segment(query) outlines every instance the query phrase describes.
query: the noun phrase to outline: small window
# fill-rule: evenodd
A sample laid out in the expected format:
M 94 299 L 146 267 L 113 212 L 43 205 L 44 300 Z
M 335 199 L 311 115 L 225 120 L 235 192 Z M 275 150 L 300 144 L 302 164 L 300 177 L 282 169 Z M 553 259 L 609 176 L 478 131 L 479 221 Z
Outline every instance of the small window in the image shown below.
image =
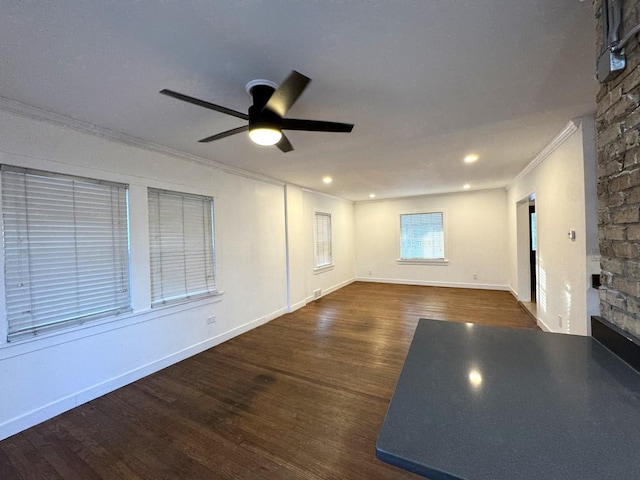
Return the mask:
M 443 212 L 435 212 L 433 213 L 405 214 L 400 215 L 400 260 L 444 260 L 444 247 Z
M 151 288 L 151 302 L 154 306 L 200 298 L 216 294 L 213 217 L 213 199 L 209 197 L 148 189 L 149 213 Z
M 130 310 L 127 185 L 33 170 L 1 166 L 6 308 L 9 340 L 25 336 L 38 334 Z
M 327 267 L 333 264 L 332 255 L 332 240 L 331 217 L 330 213 L 316 212 L 314 218 L 315 246 L 315 250 L 316 268 L 320 268 Z

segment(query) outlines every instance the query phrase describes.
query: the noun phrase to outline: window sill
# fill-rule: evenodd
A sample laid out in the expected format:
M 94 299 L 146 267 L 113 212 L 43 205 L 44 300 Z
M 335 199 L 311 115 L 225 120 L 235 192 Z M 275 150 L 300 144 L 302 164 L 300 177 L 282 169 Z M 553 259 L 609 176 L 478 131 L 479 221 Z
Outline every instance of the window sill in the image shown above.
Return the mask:
M 397 264 L 402 265 L 429 265 L 444 266 L 448 266 L 450 260 L 446 259 L 397 259 Z
M 331 264 L 325 265 L 318 267 L 314 268 L 314 274 L 318 274 L 326 272 L 334 269 L 335 265 L 333 263 Z
M 151 304 L 151 309 L 156 309 L 175 306 L 184 304 L 188 304 L 201 301 L 205 301 L 207 303 L 216 303 L 221 301 L 224 291 L 217 291 L 209 293 L 200 295 L 196 295 L 191 297 L 185 297 L 173 300 Z

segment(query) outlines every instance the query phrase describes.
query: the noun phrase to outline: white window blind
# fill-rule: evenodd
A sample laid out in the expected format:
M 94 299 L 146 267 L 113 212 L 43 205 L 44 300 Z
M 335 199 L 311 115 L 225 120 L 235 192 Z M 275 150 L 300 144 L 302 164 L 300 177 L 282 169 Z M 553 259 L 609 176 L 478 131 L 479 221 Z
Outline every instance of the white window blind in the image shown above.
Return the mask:
M 114 315 L 130 309 L 127 186 L 119 184 L 12 167 L 1 166 L 6 305 L 9 339 L 36 334 L 108 315 Z
M 316 268 L 326 266 L 332 264 L 332 242 L 331 219 L 331 215 L 328 213 L 316 212 L 314 217 L 315 245 Z
M 156 306 L 216 294 L 214 256 L 213 213 L 213 199 L 208 197 L 148 189 L 149 209 L 151 285 L 152 306 Z
M 405 214 L 400 215 L 401 228 L 400 251 L 400 258 L 404 260 L 419 260 L 444 259 L 444 247 L 443 212 L 435 212 L 433 213 Z

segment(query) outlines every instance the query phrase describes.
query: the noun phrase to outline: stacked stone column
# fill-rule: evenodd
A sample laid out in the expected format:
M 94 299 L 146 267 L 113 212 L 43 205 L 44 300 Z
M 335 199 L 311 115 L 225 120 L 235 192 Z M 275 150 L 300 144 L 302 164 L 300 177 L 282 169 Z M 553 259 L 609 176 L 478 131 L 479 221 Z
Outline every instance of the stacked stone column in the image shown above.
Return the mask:
M 597 98 L 598 174 L 598 209 L 599 243 L 601 258 L 601 281 L 600 296 L 601 316 L 640 338 L 640 68 L 639 64 L 640 56 L 639 40 L 637 36 L 624 48 L 628 65 L 620 75 L 611 81 L 601 85 Z M 624 0 L 623 4 L 624 12 L 621 31 L 623 35 L 640 22 L 638 14 L 640 0 Z M 599 57 L 602 46 L 601 0 L 594 0 L 594 7 L 596 12 L 598 45 L 596 52 Z

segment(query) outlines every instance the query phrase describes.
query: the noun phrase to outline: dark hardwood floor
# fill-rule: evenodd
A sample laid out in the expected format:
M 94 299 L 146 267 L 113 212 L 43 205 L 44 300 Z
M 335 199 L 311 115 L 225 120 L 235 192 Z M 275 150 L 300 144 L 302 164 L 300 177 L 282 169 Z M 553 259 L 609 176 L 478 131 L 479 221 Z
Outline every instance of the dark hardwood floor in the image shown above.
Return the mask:
M 364 283 L 354 283 L 305 307 L 211 349 L 0 442 L 0 479 L 265 479 L 409 479 L 418 477 L 380 462 L 375 458 L 375 442 L 419 317 L 536 329 L 535 323 L 508 292 Z

